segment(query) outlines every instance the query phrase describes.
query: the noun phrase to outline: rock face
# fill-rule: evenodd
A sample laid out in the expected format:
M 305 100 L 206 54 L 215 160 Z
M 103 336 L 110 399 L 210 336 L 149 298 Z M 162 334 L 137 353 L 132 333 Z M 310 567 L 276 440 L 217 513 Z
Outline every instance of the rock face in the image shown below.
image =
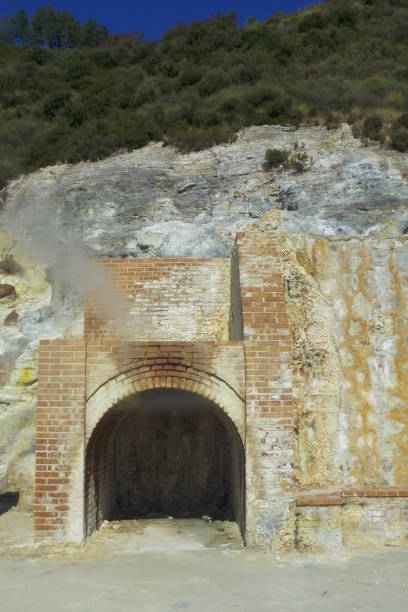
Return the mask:
M 122 257 L 205 257 L 229 256 L 236 231 L 245 229 L 252 220 L 261 218 L 272 209 L 282 210 L 281 231 L 291 233 L 313 233 L 325 235 L 344 235 L 381 233 L 402 234 L 408 226 L 408 165 L 406 156 L 394 151 L 365 147 L 353 137 L 349 126 L 329 133 L 325 128 L 291 129 L 276 127 L 251 128 L 241 133 L 235 143 L 188 155 L 177 154 L 173 149 L 157 144 L 96 163 L 84 163 L 73 166 L 57 166 L 40 171 L 12 183 L 6 195 L 8 206 L 29 208 L 39 201 L 50 203 L 60 226 L 68 232 L 73 230 L 81 236 L 90 252 L 97 256 Z M 287 149 L 295 152 L 304 151 L 313 164 L 305 173 L 280 169 L 266 172 L 263 168 L 265 151 L 269 148 Z
M 406 238 L 353 237 L 348 238 L 289 235 L 280 237 L 289 311 L 294 342 L 294 367 L 299 425 L 298 446 L 298 479 L 302 484 L 313 487 L 344 485 L 357 487 L 386 485 L 407 487 L 408 483 L 408 409 L 405 377 L 408 366 L 408 323 L 406 317 L 408 298 L 408 246 Z
M 408 156 L 376 146 L 367 147 L 353 137 L 349 126 L 334 131 L 318 128 L 255 127 L 242 132 L 234 143 L 184 156 L 158 143 L 99 162 L 48 168 L 12 182 L 3 196 L 3 220 L 18 211 L 22 214 L 46 206 L 47 215 L 41 217 L 40 241 L 55 228 L 62 244 L 81 241 L 90 256 L 147 258 L 164 257 L 229 257 L 236 232 L 252 227 L 278 231 L 295 347 L 294 371 L 297 378 L 297 405 L 300 417 L 297 467 L 299 482 L 306 486 L 344 484 L 356 486 L 375 483 L 408 486 L 406 392 L 403 380 L 407 369 L 406 323 L 408 244 Z M 36 387 L 36 349 L 39 338 L 75 337 L 81 309 L 79 297 L 61 282 L 46 261 L 37 260 L 25 246 L 25 236 L 5 223 L 0 238 L 0 287 L 13 287 L 0 298 L 0 491 L 21 490 L 22 504 L 29 505 L 32 480 L 34 419 Z M 308 169 L 304 172 L 281 168 L 268 172 L 262 167 L 268 147 L 307 153 Z

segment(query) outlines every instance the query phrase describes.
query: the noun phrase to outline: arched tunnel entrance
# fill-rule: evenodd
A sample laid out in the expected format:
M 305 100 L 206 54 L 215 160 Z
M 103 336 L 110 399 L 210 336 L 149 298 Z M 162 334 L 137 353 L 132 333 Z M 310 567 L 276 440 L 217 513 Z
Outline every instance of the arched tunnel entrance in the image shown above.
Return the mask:
M 213 402 L 195 393 L 183 390 L 160 388 L 140 392 L 125 399 L 110 409 L 98 423 L 87 446 L 85 477 L 85 505 L 86 531 L 89 536 L 106 519 L 127 519 L 171 517 L 178 518 L 194 518 L 208 515 L 214 519 L 236 521 L 244 534 L 244 451 L 240 435 L 230 418 Z

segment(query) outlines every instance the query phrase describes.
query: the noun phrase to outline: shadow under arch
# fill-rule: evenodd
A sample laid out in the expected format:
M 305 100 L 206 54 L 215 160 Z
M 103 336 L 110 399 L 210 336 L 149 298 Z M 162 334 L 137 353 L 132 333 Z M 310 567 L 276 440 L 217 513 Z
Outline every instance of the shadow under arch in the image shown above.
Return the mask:
M 93 428 L 87 445 L 85 459 L 85 510 L 86 534 L 89 535 L 98 528 L 103 520 L 113 518 L 168 517 L 200 517 L 205 514 L 215 519 L 237 521 L 244 536 L 245 528 L 245 453 L 240 433 L 232 420 L 216 402 L 198 393 L 183 389 L 159 387 L 136 392 L 112 405 Z

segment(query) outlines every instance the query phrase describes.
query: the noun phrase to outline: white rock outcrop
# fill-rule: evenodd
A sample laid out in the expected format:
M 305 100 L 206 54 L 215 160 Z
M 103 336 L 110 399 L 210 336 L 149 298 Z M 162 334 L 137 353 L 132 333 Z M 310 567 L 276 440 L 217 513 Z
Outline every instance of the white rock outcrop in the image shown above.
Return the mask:
M 81 243 L 90 257 L 226 257 L 230 254 L 236 233 L 253 225 L 285 234 L 311 234 L 324 236 L 324 249 L 314 261 L 312 252 L 317 238 L 294 238 L 285 242 L 286 272 L 289 279 L 297 266 L 302 267 L 320 295 L 322 315 L 341 319 L 343 304 L 333 296 L 337 271 L 325 273 L 311 268 L 322 263 L 322 252 L 331 253 L 330 249 L 362 249 L 359 240 L 339 243 L 338 238 L 376 236 L 370 244 L 374 268 L 376 254 L 394 249 L 389 243 L 394 240 L 400 259 L 408 250 L 408 239 L 404 235 L 408 227 L 408 156 L 378 145 L 366 146 L 353 137 L 350 127 L 345 125 L 331 132 L 321 127 L 292 129 L 272 126 L 250 128 L 241 132 L 234 143 L 187 155 L 156 143 L 139 150 L 114 156 L 100 162 L 50 167 L 13 181 L 2 194 L 0 246 L 0 284 L 15 287 L 0 299 L 0 491 L 21 490 L 28 506 L 32 481 L 36 379 L 36 347 L 39 339 L 73 335 L 80 316 L 80 298 L 72 288 L 61 283 L 49 262 L 37 258 L 28 244 L 27 228 L 9 224 L 10 217 L 31 218 L 38 241 L 47 241 L 47 235 L 55 231 L 54 244 L 61 247 L 69 259 L 69 245 Z M 263 166 L 265 152 L 269 147 L 306 153 L 309 167 L 305 172 L 282 168 L 266 171 Z M 377 338 L 374 350 L 381 356 L 386 349 L 387 335 L 384 330 L 389 323 L 385 309 L 379 309 L 377 316 L 362 295 L 353 297 L 353 307 L 358 309 L 358 319 L 367 310 L 371 332 Z M 339 474 L 340 461 L 337 448 L 330 467 L 317 457 L 321 476 L 329 482 Z M 332 379 L 327 381 L 327 401 L 344 396 Z M 351 316 L 347 330 L 350 337 L 361 333 Z M 41 227 L 35 227 L 36 211 L 44 206 L 47 214 L 40 217 Z M 379 262 L 376 283 L 380 292 L 383 262 Z M 332 372 L 339 368 L 335 357 L 330 356 Z M 341 367 L 346 368 L 347 354 L 341 353 Z M 379 367 L 380 358 L 369 363 L 371 368 Z M 383 392 L 379 387 L 372 392 L 379 398 Z M 333 421 L 328 425 L 337 428 L 342 425 Z M 310 473 L 306 463 L 300 470 Z M 354 283 L 351 271 L 347 283 Z M 395 342 L 395 328 L 389 342 Z M 390 466 L 384 465 L 380 468 L 385 473 Z

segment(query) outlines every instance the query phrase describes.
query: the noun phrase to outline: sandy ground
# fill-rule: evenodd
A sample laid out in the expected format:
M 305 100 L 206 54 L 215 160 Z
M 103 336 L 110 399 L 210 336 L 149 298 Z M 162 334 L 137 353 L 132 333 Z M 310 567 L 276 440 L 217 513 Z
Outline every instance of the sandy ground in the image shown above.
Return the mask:
M 340 556 L 290 555 L 278 558 L 245 550 L 233 524 L 217 523 L 209 524 L 200 520 L 185 520 L 127 521 L 107 524 L 83 546 L 58 548 L 33 546 L 30 515 L 12 510 L 0 517 L 0 612 L 63 612 L 72 610 L 88 612 L 173 612 L 179 610 L 190 610 L 196 612 L 277 612 L 296 611 L 309 612 L 368 611 L 392 612 L 408 610 L 408 549 L 386 549 L 360 553 L 344 553 Z

